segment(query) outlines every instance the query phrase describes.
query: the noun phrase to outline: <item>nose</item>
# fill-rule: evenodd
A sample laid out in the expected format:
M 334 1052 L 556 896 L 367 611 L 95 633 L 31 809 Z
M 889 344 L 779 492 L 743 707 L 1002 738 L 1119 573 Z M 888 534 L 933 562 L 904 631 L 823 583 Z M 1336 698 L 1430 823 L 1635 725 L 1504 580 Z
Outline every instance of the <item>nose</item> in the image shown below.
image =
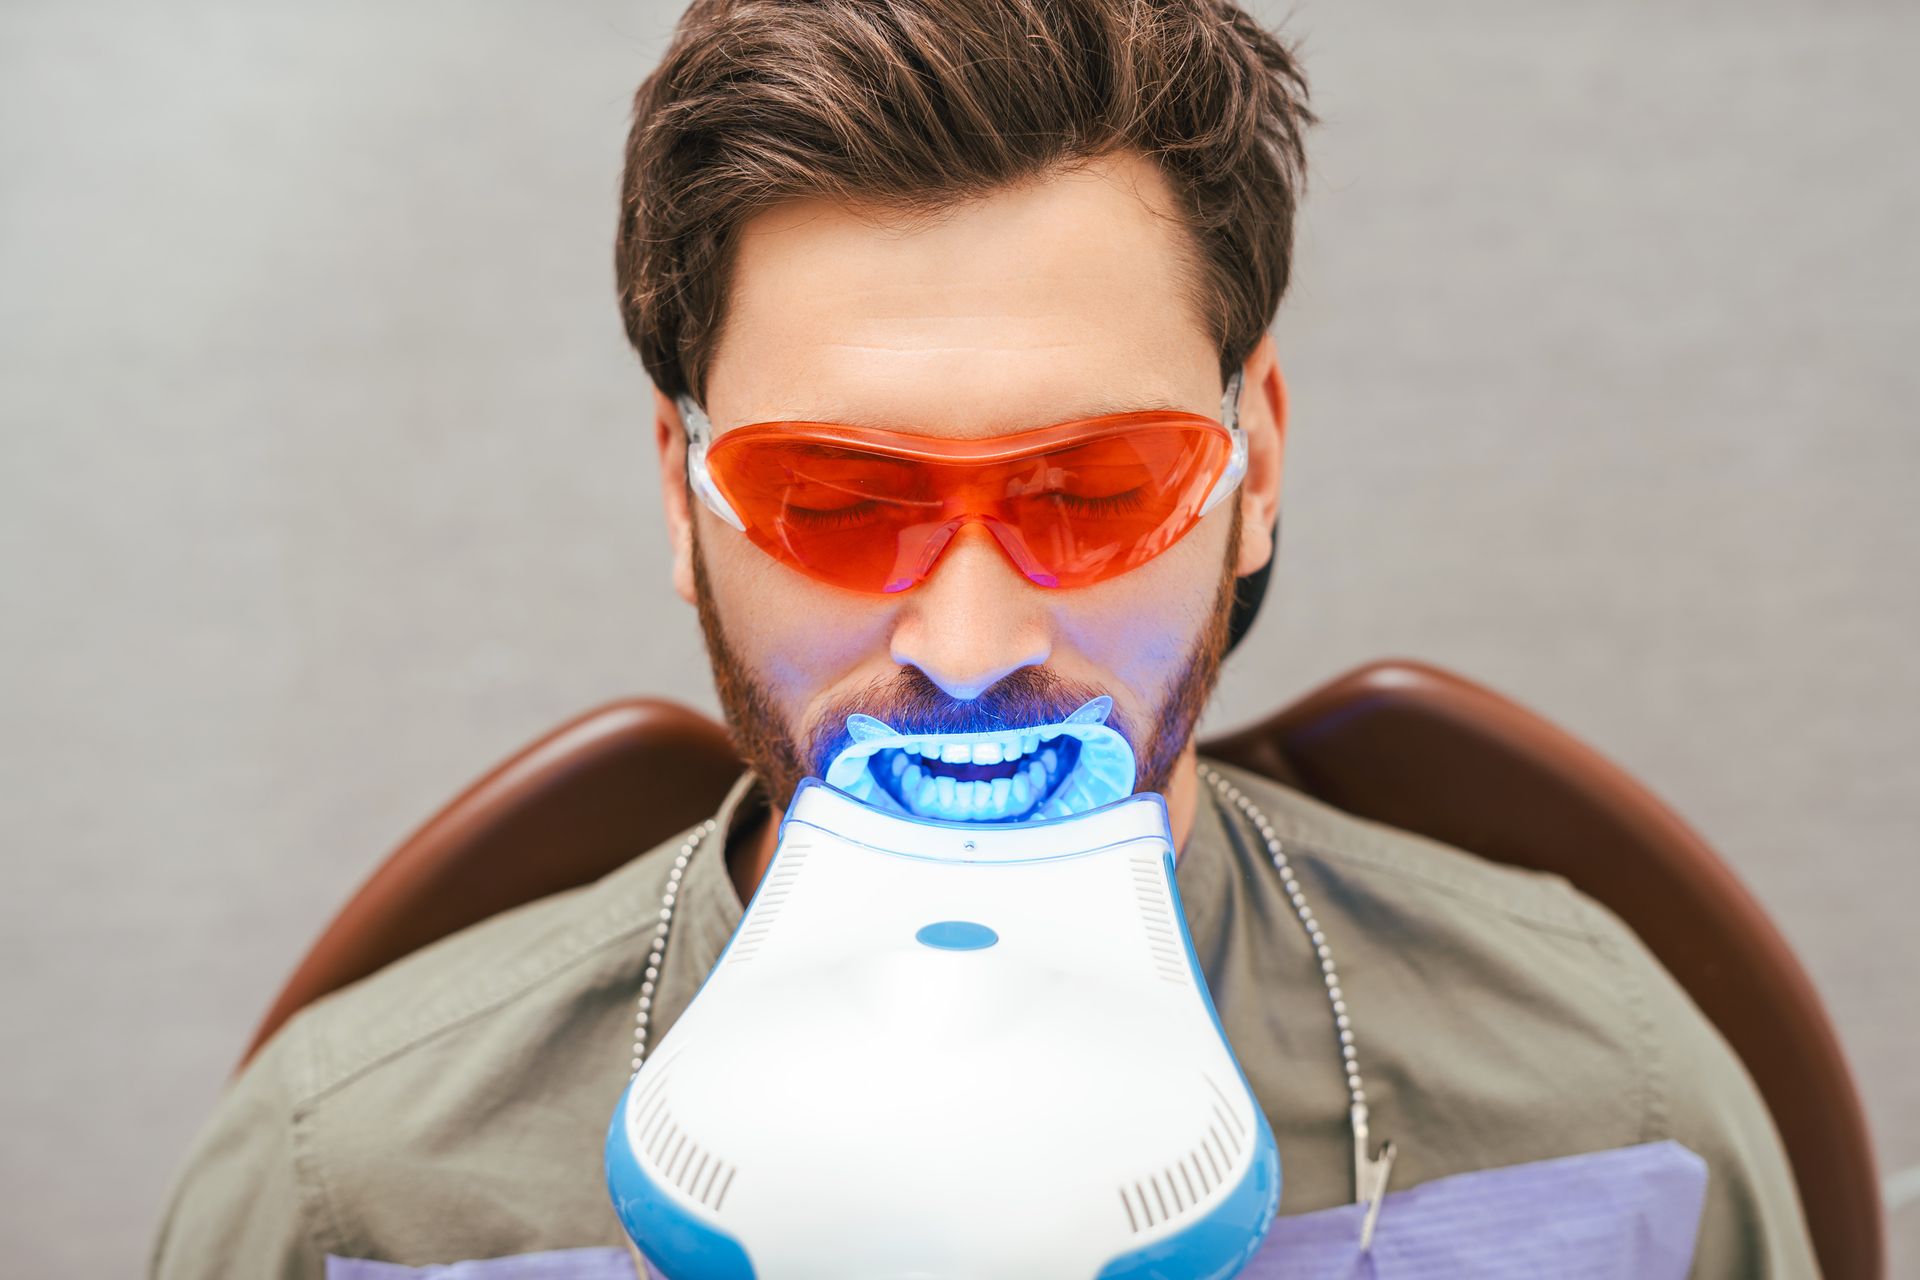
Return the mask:
M 1010 673 L 1024 667 L 1044 664 L 1051 654 L 1052 628 L 1044 589 L 1030 582 L 1009 562 L 985 527 L 971 522 L 954 536 L 927 579 L 908 592 L 891 639 L 891 656 L 896 663 L 915 667 L 956 700 L 972 700 Z

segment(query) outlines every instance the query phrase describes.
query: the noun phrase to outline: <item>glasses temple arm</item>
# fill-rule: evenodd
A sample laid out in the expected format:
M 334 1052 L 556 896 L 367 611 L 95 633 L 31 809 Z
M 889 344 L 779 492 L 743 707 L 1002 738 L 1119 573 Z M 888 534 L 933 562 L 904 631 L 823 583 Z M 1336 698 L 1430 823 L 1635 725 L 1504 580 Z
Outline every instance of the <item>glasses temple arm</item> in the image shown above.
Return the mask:
M 738 530 L 745 532 L 744 523 L 716 486 L 707 464 L 707 453 L 711 438 L 711 425 L 705 414 L 690 396 L 681 395 L 674 398 L 685 428 L 687 455 L 687 478 L 690 486 L 714 514 Z
M 1248 447 L 1246 434 L 1238 420 L 1239 401 L 1243 380 L 1243 370 L 1237 369 L 1228 378 L 1221 402 L 1220 422 L 1230 431 L 1231 450 L 1225 469 L 1209 492 L 1200 509 L 1200 515 L 1204 516 L 1235 490 L 1247 471 Z

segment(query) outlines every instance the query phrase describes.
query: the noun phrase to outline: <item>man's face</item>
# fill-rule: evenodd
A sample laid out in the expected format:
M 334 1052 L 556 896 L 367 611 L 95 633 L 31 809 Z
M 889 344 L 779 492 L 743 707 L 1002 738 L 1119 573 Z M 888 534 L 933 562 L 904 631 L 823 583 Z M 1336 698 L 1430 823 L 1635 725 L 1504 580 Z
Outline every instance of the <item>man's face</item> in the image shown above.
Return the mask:
M 727 323 L 711 364 L 705 407 L 716 438 L 745 423 L 786 419 L 877 426 L 934 437 L 981 438 L 1130 408 L 1165 407 L 1218 416 L 1222 389 L 1214 342 L 1189 300 L 1182 226 L 1170 191 L 1152 162 L 1129 155 L 959 207 L 929 225 L 890 229 L 870 211 L 815 200 L 780 205 L 745 224 L 738 248 Z M 1242 489 L 1153 561 L 1106 581 L 1075 589 L 1042 588 L 1023 576 L 979 525 L 963 528 L 921 585 L 895 594 L 864 594 L 822 584 L 775 560 L 685 494 L 683 429 L 669 400 L 657 399 L 666 509 L 676 545 L 675 587 L 699 607 L 723 703 L 740 747 L 783 807 L 802 776 L 822 774 L 852 712 L 866 712 L 903 731 L 970 731 L 1053 722 L 1100 693 L 1113 697 L 1112 723 L 1139 756 L 1138 787 L 1166 792 L 1186 782 L 1192 727 L 1211 687 L 1225 639 L 1233 578 L 1265 563 L 1277 493 L 1284 398 L 1267 341 L 1248 366 L 1240 420 L 1249 433 L 1250 467 Z

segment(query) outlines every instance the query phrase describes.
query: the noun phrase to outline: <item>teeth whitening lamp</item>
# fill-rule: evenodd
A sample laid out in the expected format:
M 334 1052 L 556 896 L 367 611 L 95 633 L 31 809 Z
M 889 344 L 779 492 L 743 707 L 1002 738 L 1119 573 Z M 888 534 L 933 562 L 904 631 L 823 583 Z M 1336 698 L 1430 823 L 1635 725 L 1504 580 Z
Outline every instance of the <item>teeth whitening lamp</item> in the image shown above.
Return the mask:
M 1132 792 L 1136 761 L 1124 738 L 1104 723 L 1112 701 L 1100 697 L 1061 722 L 1013 732 L 905 736 L 866 715 L 849 718 L 849 742 L 820 778 L 803 781 L 782 821 L 776 853 L 737 930 L 698 994 L 625 1088 L 604 1150 L 610 1195 L 635 1248 L 666 1280 L 1230 1280 L 1256 1252 L 1277 1210 L 1281 1174 L 1273 1137 L 1222 1032 L 1184 923 L 1163 797 Z

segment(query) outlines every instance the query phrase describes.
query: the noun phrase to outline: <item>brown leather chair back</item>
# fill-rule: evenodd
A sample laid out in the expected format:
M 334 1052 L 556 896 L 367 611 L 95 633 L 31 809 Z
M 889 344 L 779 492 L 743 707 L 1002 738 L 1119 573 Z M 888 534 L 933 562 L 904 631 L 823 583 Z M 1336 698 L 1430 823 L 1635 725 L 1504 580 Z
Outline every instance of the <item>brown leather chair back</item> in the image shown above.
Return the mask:
M 1601 756 L 1544 720 L 1498 694 L 1424 663 L 1384 660 L 1355 669 L 1253 726 L 1201 745 L 1204 754 L 1272 777 L 1347 812 L 1409 830 L 1504 863 L 1557 873 L 1614 911 L 1634 929 L 1730 1042 L 1755 1080 L 1786 1143 L 1826 1280 L 1883 1280 L 1884 1226 L 1873 1153 L 1856 1087 L 1819 997 L 1777 930 L 1717 855 L 1655 796 Z M 607 705 L 557 729 L 475 783 L 394 852 L 335 919 L 295 973 L 256 1033 L 248 1057 L 299 1007 L 439 938 L 520 903 L 591 882 L 711 814 L 741 769 L 721 725 L 671 702 L 639 698 Z
M 1383 660 L 1326 683 L 1265 721 L 1202 746 L 1212 756 L 1276 778 L 1341 810 L 1421 834 L 1499 862 L 1559 874 L 1625 920 L 1728 1040 L 1754 1079 L 1783 1137 L 1826 1280 L 1880 1280 L 1884 1272 L 1884 1221 L 1876 1165 L 1857 1088 L 1821 999 L 1779 932 L 1718 855 L 1653 794 L 1603 757 L 1539 716 L 1490 690 L 1424 663 Z
M 482 777 L 409 837 L 374 872 L 311 947 L 256 1031 L 241 1065 L 289 1018 L 305 1005 L 445 936 L 523 903 L 592 882 L 669 837 L 710 817 L 742 768 L 723 727 L 698 712 L 666 700 L 634 699 L 608 704 L 564 724 Z

